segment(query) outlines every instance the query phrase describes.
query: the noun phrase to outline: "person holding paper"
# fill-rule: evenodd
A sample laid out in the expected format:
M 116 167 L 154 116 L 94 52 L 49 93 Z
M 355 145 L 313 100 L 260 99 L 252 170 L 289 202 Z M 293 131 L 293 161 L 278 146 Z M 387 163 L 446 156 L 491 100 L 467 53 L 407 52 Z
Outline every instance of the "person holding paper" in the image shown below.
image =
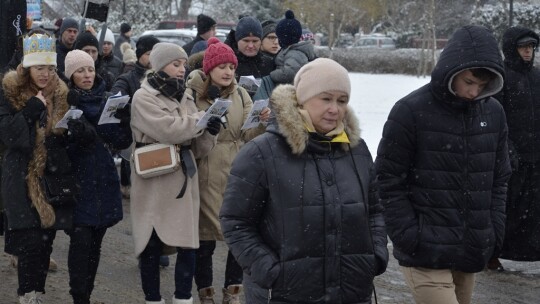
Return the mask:
M 72 229 L 66 231 L 70 238 L 68 257 L 68 264 L 70 292 L 73 298 L 74 304 L 82 304 L 89 303 L 99 263 L 102 240 L 108 228 L 119 222 L 123 217 L 119 178 L 114 161 L 109 149 L 125 149 L 131 144 L 131 131 L 129 125 L 129 120 L 119 123 L 97 125 L 106 100 L 105 83 L 96 72 L 93 58 L 87 53 L 81 50 L 73 50 L 68 53 L 65 60 L 65 75 L 69 80 L 69 87 L 68 102 L 72 107 L 83 111 L 81 118 L 68 120 L 69 140 L 68 153 L 76 171 L 76 176 L 80 189 L 75 209 Z
M 215 38 L 210 38 L 204 55 L 202 71 L 196 70 L 189 74 L 186 91 L 195 97 L 197 107 L 202 110 L 208 109 L 214 102 L 215 98 L 228 99 L 232 102 L 222 120 L 226 127 L 220 131 L 216 147 L 205 157 L 198 160 L 200 193 L 201 200 L 199 232 L 200 246 L 197 252 L 195 279 L 201 303 L 209 303 L 213 302 L 214 290 L 212 283 L 212 257 L 217 241 L 224 241 L 220 226 L 218 216 L 222 201 L 222 197 L 232 161 L 245 142 L 264 132 L 265 126 L 261 124 L 255 128 L 245 130 L 241 129 L 252 107 L 252 101 L 244 88 L 238 86 L 234 78 L 238 61 L 232 49 Z M 225 284 L 223 288 L 223 303 L 240 303 L 239 298 L 242 287 L 242 270 L 229 252 L 225 273 Z M 270 109 L 266 108 L 259 113 L 260 122 L 265 122 L 269 119 Z
M 71 169 L 66 161 L 53 161 L 53 152 L 66 149 L 65 129 L 55 129 L 54 125 L 63 118 L 69 107 L 66 101 L 68 90 L 65 84 L 59 77 L 56 69 L 57 64 L 54 38 L 44 33 L 37 33 L 23 37 L 23 59 L 16 69 L 8 72 L 3 79 L 0 94 L 0 141 L 4 148 L 3 157 L 1 192 L 7 224 L 7 228 L 5 232 L 6 252 L 15 255 L 18 259 L 17 263 L 18 283 L 17 293 L 20 303 L 35 303 L 42 300 L 53 243 L 57 230 L 69 228 L 72 220 L 73 205 L 53 206 L 45 198 L 41 180 L 48 165 L 62 171 Z M 3 298 L 3 302 L 12 302 L 16 300 Z
M 175 269 L 175 292 L 172 300 L 172 304 L 192 304 L 193 300 L 191 295 L 193 275 L 195 270 L 195 250 L 199 245 L 199 195 L 198 170 L 195 164 L 195 159 L 205 157 L 215 145 L 216 137 L 221 127 L 219 118 L 211 118 L 205 128 L 197 128 L 197 123 L 205 113 L 198 110 L 192 97 L 184 92 L 185 65 L 188 57 L 184 50 L 175 43 L 155 43 L 149 58 L 153 71 L 144 80 L 132 99 L 131 126 L 136 147 L 141 147 L 153 143 L 174 144 L 179 146 L 183 165 L 181 169 L 171 173 L 150 178 L 144 178 L 136 174 L 135 163 L 131 162 L 132 174 L 131 217 L 136 256 L 140 259 L 140 270 L 142 285 L 146 303 L 165 303 L 160 292 L 160 283 L 159 260 L 164 250 L 173 249 L 177 255 Z
M 246 303 L 254 304 L 269 303 L 371 303 L 374 276 L 383 274 L 388 262 L 387 240 L 381 206 L 377 199 L 372 158 L 365 142 L 360 136 L 359 122 L 352 108 L 348 106 L 351 90 L 350 80 L 346 69 L 331 59 L 319 58 L 303 66 L 295 77 L 294 85 L 281 85 L 274 90 L 271 101 L 277 124 L 270 124 L 265 133 L 247 143 L 240 151 L 233 162 L 224 196 L 220 216 L 221 225 L 227 245 L 245 273 Z

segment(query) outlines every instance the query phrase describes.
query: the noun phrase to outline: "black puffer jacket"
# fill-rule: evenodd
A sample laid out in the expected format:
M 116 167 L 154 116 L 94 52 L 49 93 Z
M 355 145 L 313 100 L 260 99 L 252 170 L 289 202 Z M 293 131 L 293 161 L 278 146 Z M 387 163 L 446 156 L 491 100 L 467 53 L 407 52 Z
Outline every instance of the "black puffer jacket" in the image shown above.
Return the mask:
M 124 63 L 117 57 L 112 53 L 110 55 L 102 57 L 102 68 L 106 70 L 111 74 L 113 79 L 111 80 L 115 81 L 119 75 L 121 75 L 124 68 Z
M 539 37 L 534 31 L 521 27 L 513 27 L 505 32 L 503 39 L 503 52 L 505 57 L 504 62 L 506 75 L 504 89 L 501 96 L 497 96 L 505 110 L 509 131 L 509 138 L 515 150 L 510 153 L 515 152 L 521 161 L 533 163 L 540 160 L 540 69 L 533 67 L 534 57 L 535 52 L 533 52 L 533 60 L 529 62 L 522 60 L 517 50 L 517 41 L 524 36 L 530 36 L 535 38 L 538 46 Z
M 342 143 L 331 144 L 318 142 L 309 136 L 302 123 L 298 123 L 302 119 L 297 109 L 294 88 L 288 84 L 277 88 L 271 96 L 279 130 L 273 125 L 269 126 L 266 133 L 255 138 L 242 148 L 233 163 L 220 216 L 223 233 L 229 247 L 241 266 L 256 284 L 263 288 L 271 289 L 271 303 L 369 303 L 374 276 L 383 273 L 388 261 L 387 241 L 381 211 L 372 182 L 372 159 L 365 143 L 360 137 L 358 122 L 351 108 L 346 119 L 346 131 L 351 142 L 350 146 Z
M 110 91 L 114 94 L 121 92 L 122 95 L 128 95 L 131 97 L 129 101 L 131 103 L 132 98 L 135 93 L 140 87 L 146 71 L 148 71 L 144 67 L 137 62 L 134 69 L 128 72 L 123 74 L 118 77 Z
M 443 52 L 432 74 L 431 82 L 398 101 L 391 111 L 384 128 L 376 162 L 377 177 L 380 184 L 379 192 L 385 208 L 384 214 L 388 233 L 394 245 L 394 255 L 402 266 L 450 269 L 471 273 L 481 271 L 494 251 L 501 247 L 504 233 L 507 181 L 511 172 L 508 158 L 506 121 L 502 106 L 490 96 L 502 89 L 503 65 L 494 37 L 485 28 L 477 26 L 466 26 L 456 32 Z M 484 67 L 497 74 L 497 78 L 491 81 L 474 102 L 460 99 L 450 91 L 449 86 L 454 76 L 461 71 L 472 67 Z
M 255 56 L 251 57 L 244 56 L 240 51 L 236 51 L 236 55 L 238 59 L 238 66 L 235 73 L 235 77 L 238 83 L 241 76 L 253 76 L 257 79 L 261 79 L 261 78 L 270 74 L 275 68 L 275 64 L 272 58 L 269 57 L 260 52 Z M 248 90 L 250 97 L 254 97 L 255 91 Z

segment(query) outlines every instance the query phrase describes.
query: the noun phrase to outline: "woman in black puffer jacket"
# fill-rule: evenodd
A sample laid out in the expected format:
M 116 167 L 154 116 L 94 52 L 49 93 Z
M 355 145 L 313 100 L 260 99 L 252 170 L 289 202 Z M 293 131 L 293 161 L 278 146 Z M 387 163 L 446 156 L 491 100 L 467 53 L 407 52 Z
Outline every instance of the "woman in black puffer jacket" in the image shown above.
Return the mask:
M 276 115 L 276 123 L 269 126 L 266 133 L 250 141 L 241 149 L 232 166 L 220 216 L 224 237 L 233 254 L 254 286 L 245 286 L 248 303 L 370 303 L 374 277 L 385 271 L 388 260 L 387 242 L 381 206 L 378 202 L 373 184 L 372 159 L 365 143 L 360 137 L 359 124 L 352 109 L 347 106 L 350 94 L 350 83 L 347 71 L 333 60 L 321 58 L 306 64 L 296 75 L 294 85 L 279 86 L 272 95 L 271 102 Z M 254 300 L 250 298 L 253 291 L 265 290 L 263 299 Z

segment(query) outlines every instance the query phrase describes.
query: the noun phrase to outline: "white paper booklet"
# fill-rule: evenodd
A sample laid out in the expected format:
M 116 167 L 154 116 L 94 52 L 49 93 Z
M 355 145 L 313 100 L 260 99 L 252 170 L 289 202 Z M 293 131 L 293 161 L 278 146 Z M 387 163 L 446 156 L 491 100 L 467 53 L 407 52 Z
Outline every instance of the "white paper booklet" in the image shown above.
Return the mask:
M 260 86 L 261 84 L 261 79 L 257 79 L 252 75 L 248 75 L 250 76 L 241 76 L 239 80 L 238 85 L 242 87 L 251 93 L 255 93 Z
M 98 125 L 113 123 L 120 123 L 120 120 L 114 117 L 116 113 L 117 109 L 123 108 L 129 101 L 130 97 L 129 95 L 120 95 L 120 91 L 119 93 L 108 98 L 102 113 L 98 122 Z
M 79 109 L 71 109 L 67 111 L 63 118 L 59 121 L 57 123 L 55 126 L 55 128 L 63 128 L 67 129 L 68 127 L 67 123 L 69 119 L 77 119 L 81 117 L 83 113 L 83 111 Z
M 216 117 L 220 117 L 224 115 L 227 110 L 232 103 L 232 101 L 227 99 L 225 99 L 217 98 L 212 105 L 206 112 L 202 118 L 197 122 L 196 127 L 200 129 L 202 129 L 206 128 L 209 119 L 214 116 Z
M 253 104 L 252 108 L 248 115 L 248 116 L 241 129 L 247 129 L 251 128 L 256 127 L 260 124 L 260 121 L 259 116 L 263 109 L 267 107 L 269 102 L 269 99 L 262 99 L 260 100 L 256 100 Z

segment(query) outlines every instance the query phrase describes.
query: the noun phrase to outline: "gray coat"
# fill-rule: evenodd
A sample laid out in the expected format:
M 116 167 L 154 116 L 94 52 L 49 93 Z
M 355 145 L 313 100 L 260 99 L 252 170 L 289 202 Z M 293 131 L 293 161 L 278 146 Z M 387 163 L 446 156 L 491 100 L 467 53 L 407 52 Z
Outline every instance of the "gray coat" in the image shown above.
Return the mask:
M 283 84 L 287 83 L 292 84 L 296 74 L 301 67 L 311 61 L 317 58 L 313 44 L 309 41 L 303 41 L 290 45 L 289 47 L 281 50 L 275 58 L 276 69 L 269 74 L 275 84 Z

